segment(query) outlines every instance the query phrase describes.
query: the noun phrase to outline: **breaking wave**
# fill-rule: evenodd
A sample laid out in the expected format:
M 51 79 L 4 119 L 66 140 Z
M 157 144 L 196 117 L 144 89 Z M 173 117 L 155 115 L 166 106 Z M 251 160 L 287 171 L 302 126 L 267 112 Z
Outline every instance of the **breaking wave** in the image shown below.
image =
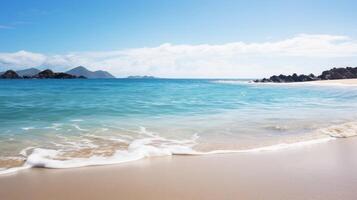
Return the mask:
M 250 83 L 252 81 L 244 80 L 216 80 L 211 82 L 214 82 L 212 83 L 227 84 L 238 85 Z
M 313 139 L 303 140 L 287 143 L 281 143 L 273 145 L 249 149 L 229 150 L 212 150 L 203 152 L 199 151 L 194 148 L 198 143 L 199 136 L 195 133 L 191 138 L 183 140 L 169 139 L 162 137 L 158 134 L 147 131 L 143 126 L 139 131 L 144 137 L 130 141 L 127 139 L 101 136 L 86 134 L 81 143 L 69 142 L 66 144 L 55 144 L 53 145 L 61 148 L 57 149 L 50 149 L 34 147 L 27 147 L 20 152 L 23 164 L 8 168 L 0 168 L 0 174 L 4 174 L 13 173 L 17 171 L 34 167 L 49 168 L 72 168 L 99 165 L 117 164 L 127 162 L 139 160 L 145 158 L 161 156 L 184 155 L 200 155 L 230 153 L 243 153 L 269 151 L 273 151 L 327 142 L 339 138 L 345 138 L 352 137 L 357 135 L 357 122 L 349 122 L 315 130 L 313 133 L 319 135 Z M 106 148 L 101 142 L 110 141 L 110 148 Z M 21 158 L 10 158 L 15 162 L 21 162 Z
M 349 123 L 345 123 L 337 125 L 333 125 L 326 128 L 319 129 L 318 131 L 324 134 L 326 134 L 334 138 L 346 138 L 350 137 L 357 136 L 357 122 L 347 122 Z
M 172 145 L 168 146 L 164 145 L 161 147 L 157 147 L 147 144 L 147 141 L 143 140 L 134 142 L 130 145 L 128 150 L 118 150 L 112 155 L 107 157 L 96 155 L 90 157 L 64 158 L 62 151 L 58 150 L 38 148 L 33 149 L 31 154 L 27 158 L 23 166 L 4 169 L 0 172 L 2 174 L 12 173 L 17 171 L 34 167 L 58 169 L 63 168 L 75 168 L 89 166 L 103 165 L 116 164 L 139 160 L 145 158 L 161 156 L 184 155 L 205 155 L 212 154 L 235 153 L 243 153 L 267 151 L 271 151 L 303 146 L 325 142 L 332 140 L 334 138 L 323 138 L 314 140 L 292 143 L 283 143 L 269 146 L 243 150 L 215 150 L 204 152 L 194 150 L 193 147 L 181 145 Z

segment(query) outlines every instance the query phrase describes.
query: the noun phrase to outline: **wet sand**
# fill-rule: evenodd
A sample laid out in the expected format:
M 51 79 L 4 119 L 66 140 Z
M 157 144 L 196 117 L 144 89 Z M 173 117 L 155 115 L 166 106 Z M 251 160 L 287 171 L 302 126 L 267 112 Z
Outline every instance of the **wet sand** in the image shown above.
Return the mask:
M 357 137 L 344 139 L 339 139 L 324 143 L 269 152 L 221 154 L 202 156 L 184 156 L 162 157 L 148 159 L 117 165 L 90 167 L 71 169 L 32 169 L 21 171 L 15 174 L 0 176 L 0 197 L 5 200 L 32 199 L 40 200 L 45 199 L 67 200 L 76 199 L 176 199 L 268 199 L 277 200 L 312 199 L 331 200 L 329 199 L 349 200 L 357 199 Z

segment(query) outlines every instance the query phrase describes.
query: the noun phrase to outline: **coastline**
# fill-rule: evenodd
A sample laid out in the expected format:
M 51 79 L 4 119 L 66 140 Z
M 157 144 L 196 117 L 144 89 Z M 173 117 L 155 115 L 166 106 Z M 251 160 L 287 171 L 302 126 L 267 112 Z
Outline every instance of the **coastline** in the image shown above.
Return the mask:
M 306 84 L 312 85 L 329 86 L 349 86 L 356 87 L 357 85 L 357 79 L 336 79 L 334 80 L 320 80 L 314 81 L 296 82 L 285 83 L 283 84 L 300 85 L 308 85 Z M 278 82 L 277 84 L 279 84 Z
M 314 81 L 310 83 L 322 84 L 337 85 L 335 84 L 344 85 L 357 86 L 357 79 L 338 79 L 334 80 L 326 80 Z
M 166 146 L 162 148 L 146 148 L 145 141 L 167 141 L 171 143 L 176 140 L 169 140 L 141 129 L 139 133 L 148 138 L 140 138 L 127 144 L 136 144 L 130 147 L 138 157 L 129 161 L 135 160 L 135 162 L 127 162 L 121 163 L 116 160 L 105 159 L 92 161 L 83 164 L 74 159 L 75 164 L 58 159 L 55 163 L 46 156 L 50 155 L 41 151 L 33 153 L 35 159 L 26 159 L 33 161 L 15 173 L 0 174 L 0 196 L 6 199 L 58 199 L 179 199 L 307 199 L 357 199 L 357 194 L 353 187 L 357 182 L 357 159 L 355 155 L 357 148 L 357 141 L 356 132 L 345 131 L 356 125 L 353 121 L 323 128 L 324 137 L 290 143 L 282 142 L 274 145 L 244 150 L 214 150 L 206 152 L 195 151 L 189 148 L 184 148 L 174 145 L 171 149 Z M 357 79 L 342 79 L 338 80 L 319 81 L 292 83 L 287 84 L 334 86 L 357 86 Z M 79 131 L 86 131 L 85 127 L 69 122 Z M 185 140 L 184 144 L 195 142 L 196 134 L 193 139 Z M 178 139 L 176 144 L 183 144 Z
M 276 151 L 244 153 L 221 154 L 194 156 L 172 156 L 152 158 L 115 165 L 69 169 L 59 169 L 55 170 L 39 168 L 34 168 L 7 175 L 0 176 L 0 196 L 5 199 L 50 199 L 54 197 L 58 199 L 174 199 L 235 199 L 239 198 L 246 199 L 357 199 L 357 193 L 354 187 L 357 182 L 357 158 L 354 153 L 357 149 L 357 137 L 352 137 L 307 146 Z

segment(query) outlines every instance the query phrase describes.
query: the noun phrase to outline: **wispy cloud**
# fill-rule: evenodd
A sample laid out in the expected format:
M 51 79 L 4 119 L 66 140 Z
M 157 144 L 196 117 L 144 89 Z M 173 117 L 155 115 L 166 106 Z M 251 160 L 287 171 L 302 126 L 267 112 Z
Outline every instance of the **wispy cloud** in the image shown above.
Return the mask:
M 146 74 L 164 77 L 260 77 L 271 74 L 296 72 L 301 73 L 317 72 L 327 67 L 343 65 L 357 65 L 357 41 L 346 36 L 332 35 L 313 35 L 301 34 L 287 39 L 271 42 L 253 43 L 237 42 L 218 45 L 203 44 L 201 45 L 176 45 L 168 43 L 155 47 L 148 47 L 128 49 L 117 51 L 93 52 L 79 52 L 57 55 L 51 55 L 22 51 L 11 53 L 0 53 L 0 66 L 4 66 L 18 68 L 40 66 L 46 66 L 54 69 L 61 70 L 80 65 L 86 66 L 92 69 L 98 69 L 109 70 L 118 76 L 137 75 L 142 75 Z
M 33 22 L 25 21 L 16 21 L 11 24 L 16 25 L 26 25 L 33 24 Z
M 0 29 L 14 29 L 14 27 L 13 26 L 1 25 L 0 24 Z

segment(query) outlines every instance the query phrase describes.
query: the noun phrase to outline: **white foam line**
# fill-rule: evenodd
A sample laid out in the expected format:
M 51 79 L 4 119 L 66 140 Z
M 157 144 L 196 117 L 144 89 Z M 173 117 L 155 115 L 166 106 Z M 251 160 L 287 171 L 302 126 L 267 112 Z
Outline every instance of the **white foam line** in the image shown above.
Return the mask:
M 9 168 L 4 170 L 0 170 L 0 175 L 3 175 L 15 173 L 21 170 L 23 170 L 28 169 L 33 167 L 28 165 L 24 165 L 20 167 Z
M 237 80 L 215 80 L 217 81 L 212 81 L 212 83 L 225 84 L 238 85 L 250 83 L 249 81 Z
M 57 127 L 59 127 L 63 125 L 62 123 L 53 123 L 52 126 L 48 126 L 43 128 L 46 129 L 52 129 L 57 130 L 55 131 L 62 129 Z
M 84 129 L 79 127 L 80 126 L 76 124 L 72 124 L 73 127 L 80 131 L 90 131 L 88 129 Z
M 26 131 L 34 129 L 34 127 L 22 127 L 21 129 Z
M 356 87 L 357 85 L 357 84 L 340 83 L 334 82 L 329 82 L 311 81 L 307 81 L 305 82 L 284 82 L 280 83 L 274 82 L 257 82 L 259 83 L 253 82 L 249 82 L 249 84 L 256 85 L 261 85 L 278 86 L 316 86 L 329 87 L 333 86 L 342 87 Z
M 33 147 L 31 146 L 26 148 L 25 148 L 21 150 L 19 154 L 25 157 L 28 155 L 27 152 L 28 150 L 36 148 L 37 147 Z
M 337 139 L 336 138 L 330 137 L 325 137 L 327 138 L 323 138 L 306 141 L 299 142 L 293 143 L 282 143 L 274 145 L 262 147 L 255 148 L 251 149 L 241 150 L 215 150 L 207 152 L 195 152 L 189 155 L 205 155 L 214 154 L 233 153 L 250 153 L 254 152 L 273 151 L 282 150 L 284 149 L 300 147 L 309 145 L 322 143 L 327 142 L 333 140 Z
M 82 122 L 84 120 L 80 119 L 73 119 L 69 121 L 73 122 Z
M 84 136 L 87 137 L 100 139 L 105 140 L 107 140 L 119 142 L 128 143 L 128 141 L 123 139 L 111 137 L 101 136 L 90 134 L 86 134 L 82 136 Z M 89 141 L 88 139 L 87 141 Z
M 109 157 L 94 156 L 89 158 L 79 158 L 68 160 L 58 160 L 52 159 L 61 152 L 55 150 L 38 148 L 34 150 L 32 154 L 28 156 L 26 163 L 21 167 L 12 168 L 0 171 L 0 175 L 3 174 L 13 173 L 20 170 L 33 167 L 56 168 L 73 168 L 98 165 L 108 165 L 134 161 L 149 157 L 179 155 L 201 155 L 233 153 L 248 153 L 268 151 L 274 151 L 305 146 L 327 142 L 337 138 L 327 137 L 313 140 L 291 143 L 282 143 L 280 144 L 262 147 L 244 150 L 215 150 L 207 152 L 201 152 L 193 150 L 190 146 L 174 145 L 170 145 L 164 144 L 160 147 L 155 147 L 150 145 L 150 140 L 154 140 L 158 138 L 139 139 L 132 142 L 127 151 L 117 151 L 113 156 Z

